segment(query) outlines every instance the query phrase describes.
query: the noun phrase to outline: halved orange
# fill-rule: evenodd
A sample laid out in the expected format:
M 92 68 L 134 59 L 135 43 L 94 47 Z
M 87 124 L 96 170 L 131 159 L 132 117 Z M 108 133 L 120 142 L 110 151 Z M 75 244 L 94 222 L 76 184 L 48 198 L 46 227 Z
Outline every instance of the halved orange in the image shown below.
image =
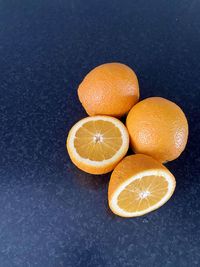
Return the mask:
M 103 174 L 112 171 L 119 161 L 126 155 L 129 145 L 129 136 L 126 128 L 122 122 L 115 118 L 107 116 L 95 116 L 91 117 L 88 117 L 81 120 L 74 125 L 70 131 L 67 140 L 67 149 L 70 157 L 72 161 L 77 167 L 86 172 L 93 174 Z
M 108 196 L 109 205 L 112 211 L 116 214 L 123 217 L 134 217 L 143 215 L 154 210 L 158 208 L 168 201 L 172 195 L 175 189 L 176 182 L 174 177 L 170 171 L 163 165 L 149 156 L 144 155 L 140 154 L 135 155 L 127 156 L 119 163 L 112 173 L 111 178 L 109 183 Z

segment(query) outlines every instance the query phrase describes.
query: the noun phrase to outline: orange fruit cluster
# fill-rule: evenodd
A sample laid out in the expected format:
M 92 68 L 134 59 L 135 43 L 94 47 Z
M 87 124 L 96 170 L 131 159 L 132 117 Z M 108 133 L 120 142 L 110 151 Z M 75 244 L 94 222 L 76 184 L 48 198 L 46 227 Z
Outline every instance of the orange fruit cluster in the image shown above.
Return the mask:
M 175 189 L 176 182 L 174 176 L 162 163 L 178 158 L 185 148 L 188 137 L 188 125 L 186 117 L 180 107 L 174 103 L 166 99 L 159 97 L 153 97 L 145 99 L 139 102 L 139 86 L 137 77 L 134 71 L 126 65 L 119 63 L 108 63 L 98 66 L 89 72 L 79 86 L 78 91 L 79 99 L 89 116 L 79 121 L 73 126 L 68 135 L 66 144 L 69 155 L 72 161 L 77 167 L 86 172 L 93 174 L 102 174 L 114 170 L 111 176 L 108 189 L 108 202 L 111 209 L 115 214 L 124 217 L 133 217 L 143 215 L 158 208 L 168 201 Z M 125 157 L 129 147 L 129 142 L 135 155 Z M 126 126 L 118 119 L 127 113 Z

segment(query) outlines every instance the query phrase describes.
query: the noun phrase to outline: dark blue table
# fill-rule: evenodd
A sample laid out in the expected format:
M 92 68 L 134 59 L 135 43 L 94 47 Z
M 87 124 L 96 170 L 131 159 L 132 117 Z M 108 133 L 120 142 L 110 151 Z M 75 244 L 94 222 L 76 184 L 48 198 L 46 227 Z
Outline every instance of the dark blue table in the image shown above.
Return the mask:
M 200 1 L 196 0 L 189 1 L 161 0 L 154 1 L 118 0 L 107 1 L 55 0 L 16 1 L 0 0 L 0 267 L 61 267 L 90 267 L 187 267 L 200 266 L 200 137 Z M 180 158 L 166 165 L 177 178 L 177 188 L 171 200 L 162 208 L 143 217 L 132 219 L 124 219 L 116 216 L 110 212 L 107 202 L 107 192 L 109 176 L 93 176 L 78 170 L 70 161 L 65 148 L 65 141 L 70 127 L 77 121 L 86 115 L 77 98 L 77 87 L 87 72 L 100 63 L 118 61 L 127 64 L 137 72 L 141 91 L 141 99 L 151 96 L 160 96 L 168 98 L 180 105 L 188 117 L 190 128 L 190 134 L 187 148 Z

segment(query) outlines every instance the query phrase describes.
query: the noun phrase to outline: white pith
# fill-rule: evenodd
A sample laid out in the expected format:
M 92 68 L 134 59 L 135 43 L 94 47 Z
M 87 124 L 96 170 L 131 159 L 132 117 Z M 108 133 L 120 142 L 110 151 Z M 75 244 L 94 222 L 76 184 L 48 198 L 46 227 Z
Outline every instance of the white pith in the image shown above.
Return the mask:
M 139 198 L 141 199 L 144 199 L 148 197 L 151 193 L 147 190 L 143 190 L 145 191 L 141 191 L 139 194 Z
M 103 139 L 103 135 L 99 133 L 96 133 L 93 138 L 93 142 L 96 143 L 102 143 L 104 138 Z

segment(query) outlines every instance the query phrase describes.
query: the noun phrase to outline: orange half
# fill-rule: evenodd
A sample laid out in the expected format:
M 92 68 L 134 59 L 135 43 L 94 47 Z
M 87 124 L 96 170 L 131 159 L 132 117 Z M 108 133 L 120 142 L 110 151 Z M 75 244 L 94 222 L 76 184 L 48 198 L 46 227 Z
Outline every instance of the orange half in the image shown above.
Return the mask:
M 168 169 L 160 163 L 148 156 L 139 154 L 135 154 L 137 155 L 132 155 L 125 158 L 120 162 L 112 173 L 109 185 L 108 195 L 109 205 L 112 211 L 116 214 L 123 217 L 131 217 L 140 216 L 152 211 L 158 208 L 168 201 L 172 195 L 174 191 L 176 183 L 174 177 Z
M 74 125 L 70 131 L 67 140 L 67 149 L 70 157 L 73 163 L 80 169 L 92 174 L 101 174 L 106 173 L 112 171 L 119 161 L 124 157 L 127 152 L 129 145 L 129 136 L 126 128 L 121 121 L 115 118 L 107 116 L 94 116 L 92 117 L 88 117 L 81 120 Z

